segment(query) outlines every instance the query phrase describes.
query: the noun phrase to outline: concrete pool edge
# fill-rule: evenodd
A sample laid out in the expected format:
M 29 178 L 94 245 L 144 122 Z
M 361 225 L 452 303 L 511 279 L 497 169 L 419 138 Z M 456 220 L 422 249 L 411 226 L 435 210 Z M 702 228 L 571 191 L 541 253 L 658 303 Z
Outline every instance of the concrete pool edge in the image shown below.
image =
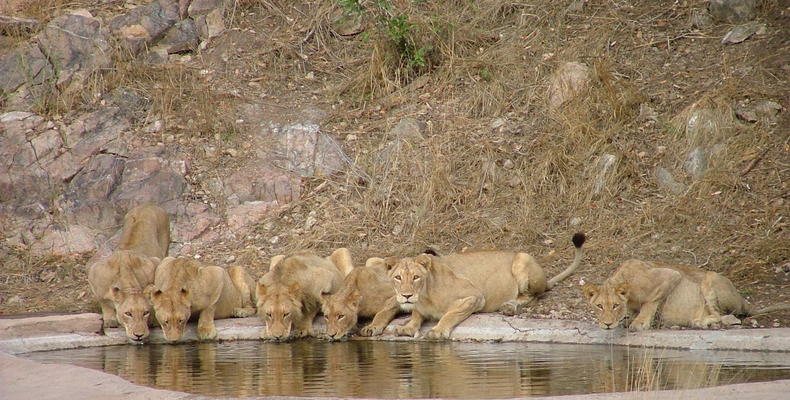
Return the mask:
M 627 346 L 703 350 L 776 351 L 790 352 L 790 328 L 738 329 L 714 330 L 657 330 L 635 333 L 628 332 L 624 329 L 604 330 L 589 322 L 562 320 L 525 319 L 494 314 L 474 314 L 453 331 L 453 340 L 468 341 L 565 343 L 570 344 L 606 344 Z M 105 335 L 97 333 L 101 330 L 100 316 L 96 314 L 74 314 L 69 316 L 0 319 L 0 351 L 11 354 L 82 347 L 103 346 L 127 343 L 122 329 L 109 329 Z M 218 340 L 258 340 L 262 324 L 257 317 L 216 320 Z M 386 334 L 378 337 L 368 338 L 356 337 L 352 340 L 421 340 L 408 337 L 398 337 Z M 160 328 L 151 330 L 150 343 L 165 343 Z M 184 341 L 189 342 L 197 340 L 192 322 L 187 329 Z M 435 323 L 426 323 L 422 330 L 423 334 Z M 50 324 L 41 323 L 41 319 L 57 319 Z M 407 317 L 399 317 L 392 324 L 400 323 Z M 320 320 L 316 325 L 321 329 Z
M 0 396 L 4 399 L 119 398 L 174 399 L 208 399 L 208 397 L 135 385 L 117 376 L 72 365 L 44 364 L 14 356 L 25 352 L 120 344 L 127 343 L 123 334 L 119 329 L 110 330 L 107 336 L 95 333 L 95 323 L 80 326 L 69 322 L 69 318 L 62 318 L 57 323 L 70 329 L 55 329 L 55 334 L 32 330 L 18 330 L 26 324 L 17 320 L 15 329 L 6 329 L 0 319 Z M 593 324 L 576 321 L 544 320 L 529 320 L 492 314 L 478 314 L 461 324 L 454 333 L 455 340 L 569 343 L 582 344 L 609 344 L 647 347 L 703 350 L 790 351 L 790 328 L 756 329 L 734 329 L 722 331 L 655 331 L 636 334 L 621 331 L 602 331 Z M 649 397 L 658 399 L 691 396 L 695 398 L 781 399 L 790 391 L 790 379 L 770 382 L 728 385 L 702 389 L 650 392 Z M 218 340 L 257 340 L 261 325 L 257 318 L 217 320 Z M 618 399 L 645 398 L 647 393 L 617 393 L 565 396 L 564 399 Z M 152 343 L 164 342 L 160 330 L 152 331 Z M 384 336 L 372 340 L 412 340 L 416 339 Z M 186 341 L 194 341 L 194 327 L 190 327 Z M 75 318 L 95 320 L 93 315 L 76 314 Z M 46 329 L 46 325 L 37 320 L 31 320 L 39 329 Z M 22 336 L 13 336 L 16 332 L 27 332 Z

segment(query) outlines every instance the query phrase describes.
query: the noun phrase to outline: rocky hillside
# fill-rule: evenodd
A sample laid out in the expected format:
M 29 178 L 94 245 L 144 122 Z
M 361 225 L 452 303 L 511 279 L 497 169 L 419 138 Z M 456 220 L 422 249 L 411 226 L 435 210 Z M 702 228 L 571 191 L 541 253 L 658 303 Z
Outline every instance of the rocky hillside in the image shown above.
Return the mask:
M 272 255 L 307 248 L 323 254 L 339 246 L 349 247 L 360 265 L 367 256 L 414 253 L 429 246 L 445 253 L 471 247 L 521 249 L 543 257 L 550 276 L 571 260 L 570 236 L 577 230 L 588 233 L 588 258 L 578 273 L 550 292 L 527 313 L 528 317 L 589 319 L 578 283 L 603 280 L 623 260 L 634 257 L 701 266 L 728 275 L 751 301 L 760 305 L 790 300 L 790 259 L 788 217 L 790 154 L 790 0 L 594 1 L 464 1 L 110 0 L 12 0 L 0 8 L 0 252 L 0 313 L 91 310 L 96 307 L 86 286 L 85 264 L 111 250 L 124 212 L 142 201 L 160 204 L 172 215 L 173 255 L 188 255 L 221 265 L 243 264 L 259 275 Z M 790 314 L 774 314 L 747 323 L 787 326 Z

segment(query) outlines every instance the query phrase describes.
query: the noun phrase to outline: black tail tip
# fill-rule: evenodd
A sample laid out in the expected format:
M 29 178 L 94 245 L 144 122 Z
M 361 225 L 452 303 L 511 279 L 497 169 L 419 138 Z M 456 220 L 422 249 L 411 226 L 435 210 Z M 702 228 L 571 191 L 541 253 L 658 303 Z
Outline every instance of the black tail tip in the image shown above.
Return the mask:
M 573 243 L 576 248 L 581 248 L 584 243 L 585 243 L 586 239 L 586 235 L 582 232 L 578 232 L 573 235 L 572 240 Z
M 438 257 L 439 255 L 437 251 L 435 249 L 431 248 L 427 248 L 421 253 L 426 254 L 436 256 Z

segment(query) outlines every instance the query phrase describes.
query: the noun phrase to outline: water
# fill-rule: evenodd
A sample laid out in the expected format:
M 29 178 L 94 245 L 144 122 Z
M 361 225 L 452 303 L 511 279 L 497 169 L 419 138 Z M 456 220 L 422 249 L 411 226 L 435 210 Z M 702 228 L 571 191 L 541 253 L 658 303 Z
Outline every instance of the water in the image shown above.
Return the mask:
M 362 341 L 340 342 L 299 341 L 291 343 L 267 343 L 255 341 L 139 346 L 128 345 L 30 353 L 22 356 L 42 362 L 72 364 L 105 371 L 141 385 L 213 396 L 314 396 L 404 398 L 502 398 L 640 390 L 695 388 L 745 382 L 765 381 L 790 378 L 790 353 L 682 351 L 659 349 L 636 350 L 618 346 L 505 343 L 417 342 L 384 342 Z

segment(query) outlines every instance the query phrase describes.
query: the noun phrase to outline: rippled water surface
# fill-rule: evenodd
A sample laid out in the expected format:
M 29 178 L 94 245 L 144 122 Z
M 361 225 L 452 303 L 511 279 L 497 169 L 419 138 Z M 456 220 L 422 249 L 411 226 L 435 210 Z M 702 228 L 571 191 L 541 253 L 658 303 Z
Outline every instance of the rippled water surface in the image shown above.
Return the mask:
M 522 343 L 390 342 L 357 341 L 334 343 L 303 341 L 288 343 L 268 343 L 253 341 L 173 345 L 117 346 L 32 353 L 23 356 L 43 362 L 67 363 L 105 371 L 142 385 L 214 396 L 255 396 L 278 395 L 399 398 L 403 397 L 502 398 L 637 390 L 690 388 L 790 378 L 790 353 L 679 351 L 659 349 L 637 350 L 614 346 L 526 344 Z

